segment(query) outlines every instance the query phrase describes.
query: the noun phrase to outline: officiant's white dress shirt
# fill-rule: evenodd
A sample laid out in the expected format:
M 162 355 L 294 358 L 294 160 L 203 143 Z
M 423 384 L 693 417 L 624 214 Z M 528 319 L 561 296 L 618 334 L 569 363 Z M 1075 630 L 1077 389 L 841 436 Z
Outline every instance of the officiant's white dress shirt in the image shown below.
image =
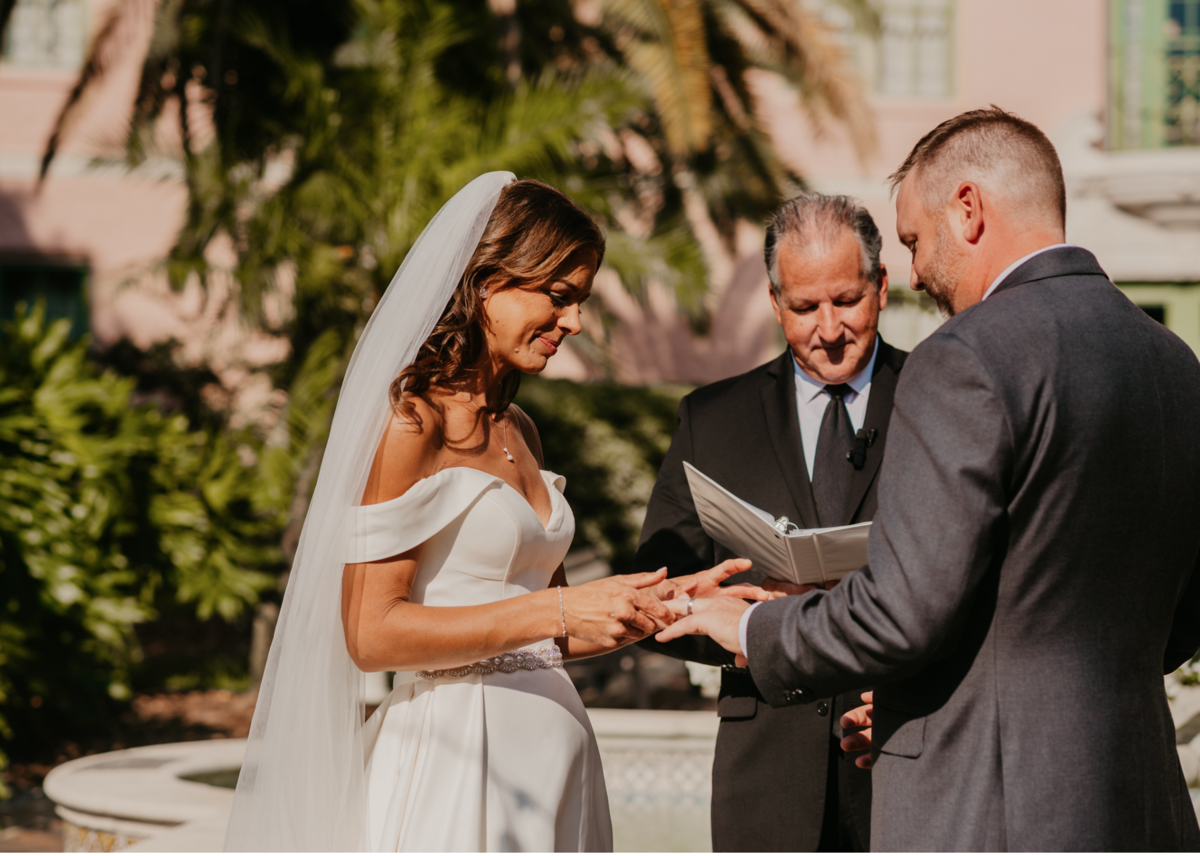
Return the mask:
M 825 382 L 817 380 L 805 372 L 793 357 L 792 363 L 794 371 L 799 422 L 805 461 L 810 480 L 813 474 L 815 457 L 820 430 L 826 408 L 832 397 L 825 391 Z M 879 340 L 876 335 L 871 357 L 866 367 L 847 382 L 853 391 L 844 400 L 854 432 L 862 427 L 865 419 Z

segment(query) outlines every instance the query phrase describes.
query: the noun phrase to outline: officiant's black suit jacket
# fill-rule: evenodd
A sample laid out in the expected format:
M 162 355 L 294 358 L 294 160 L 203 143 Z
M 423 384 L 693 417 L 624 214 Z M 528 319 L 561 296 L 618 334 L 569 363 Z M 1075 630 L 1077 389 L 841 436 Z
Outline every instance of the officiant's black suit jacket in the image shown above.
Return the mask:
M 708 385 L 684 397 L 679 407 L 679 423 L 650 500 L 633 571 L 652 571 L 665 565 L 672 576 L 697 572 L 735 556 L 703 532 L 686 480 L 682 462 L 689 462 L 738 496 L 775 516 L 786 516 L 803 528 L 820 527 L 799 429 L 794 372 L 790 350 L 776 359 L 745 374 Z M 857 693 L 807 706 L 773 709 L 765 703 L 748 672 L 725 670 L 717 710 L 721 719 L 713 771 L 712 824 L 714 849 L 746 851 L 813 851 L 818 846 L 826 798 L 827 767 L 839 713 L 860 704 Z M 894 391 L 906 354 L 880 341 L 863 427 L 878 432 L 862 469 L 854 472 L 846 517 L 823 525 L 838 525 L 871 520 L 877 508 L 877 474 L 885 451 Z M 864 847 L 869 840 L 871 774 L 843 762 L 841 789 Z M 641 644 L 682 659 L 732 667 L 732 656 L 705 637 L 687 637 L 664 645 L 651 640 Z M 753 571 L 741 576 L 758 583 L 763 577 Z
M 1162 677 L 1195 654 L 1200 641 L 1200 364 L 1187 345 L 1132 304 L 1108 279 L 1089 251 L 1058 247 L 1022 263 L 987 300 L 959 313 L 912 351 L 897 389 L 867 565 L 845 577 L 836 589 L 762 603 L 750 617 L 747 654 L 755 681 L 771 704 L 789 705 L 871 684 L 875 685 L 872 848 L 883 850 L 1200 850 L 1200 831 L 1180 766 Z

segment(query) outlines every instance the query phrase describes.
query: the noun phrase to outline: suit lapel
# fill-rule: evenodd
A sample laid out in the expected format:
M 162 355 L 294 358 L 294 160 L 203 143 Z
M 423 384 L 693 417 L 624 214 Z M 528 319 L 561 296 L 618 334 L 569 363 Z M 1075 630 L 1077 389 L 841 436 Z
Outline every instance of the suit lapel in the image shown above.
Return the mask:
M 795 522 L 803 528 L 815 528 L 818 524 L 816 507 L 805 462 L 797 411 L 795 382 L 791 353 L 789 348 L 768 370 L 770 381 L 762 387 L 761 396 L 769 437 L 782 474 L 801 518 Z
M 869 430 L 874 429 L 878 432 L 874 443 L 868 447 L 863 468 L 853 473 L 845 516 L 840 525 L 847 525 L 854 519 L 883 460 L 887 431 L 898 380 L 897 363 L 902 361 L 899 353 L 880 338 L 866 414 L 862 427 Z

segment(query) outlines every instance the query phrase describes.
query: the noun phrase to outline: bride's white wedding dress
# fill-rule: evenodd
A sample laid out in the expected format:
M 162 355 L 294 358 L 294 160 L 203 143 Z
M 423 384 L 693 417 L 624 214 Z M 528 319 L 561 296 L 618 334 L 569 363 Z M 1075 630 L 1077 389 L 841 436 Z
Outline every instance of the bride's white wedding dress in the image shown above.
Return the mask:
M 558 478 L 547 472 L 553 512 L 545 527 L 522 495 L 494 476 L 468 468 L 444 469 L 393 501 L 359 508 L 382 432 L 394 416 L 387 390 L 432 332 L 459 284 L 511 173 L 482 174 L 453 196 L 429 223 L 374 309 L 347 368 L 262 681 L 226 835 L 226 849 L 234 851 L 484 850 L 608 850 L 611 831 L 600 761 L 585 710 L 562 668 L 429 678 L 398 674 L 392 695 L 364 727 L 362 715 L 363 678 L 346 649 L 341 612 L 344 564 L 386 558 L 425 543 L 411 600 L 433 606 L 483 604 L 545 588 L 567 550 L 575 526 Z
M 601 762 L 589 719 L 574 687 L 562 667 L 505 670 L 515 664 L 502 662 L 494 672 L 485 665 L 460 676 L 406 672 L 395 674 L 393 690 L 363 728 L 369 848 L 382 851 L 611 851 L 611 825 Z M 568 550 L 574 531 L 574 516 L 561 492 L 565 479 L 543 470 L 553 510 L 545 526 L 524 496 L 499 477 L 468 467 L 450 467 L 417 483 L 402 496 L 383 503 L 352 508 L 351 562 L 388 558 L 424 543 L 410 602 L 436 607 L 480 605 L 544 589 Z M 530 648 L 554 646 L 551 638 Z

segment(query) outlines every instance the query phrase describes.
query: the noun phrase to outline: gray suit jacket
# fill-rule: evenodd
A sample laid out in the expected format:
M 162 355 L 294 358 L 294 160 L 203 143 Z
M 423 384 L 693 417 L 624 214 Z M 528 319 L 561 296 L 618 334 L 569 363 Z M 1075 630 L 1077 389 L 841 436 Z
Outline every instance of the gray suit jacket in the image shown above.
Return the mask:
M 876 688 L 872 848 L 886 850 L 1200 850 L 1200 831 L 1181 772 L 1162 679 L 1200 648 L 1200 368 L 1189 348 L 1125 299 L 1085 250 L 1064 247 L 1038 255 L 1014 271 L 988 300 L 957 315 L 911 353 L 897 389 L 867 565 L 832 590 L 764 603 L 750 618 L 748 641 L 750 669 L 766 700 L 773 705 L 795 704 L 874 684 Z

